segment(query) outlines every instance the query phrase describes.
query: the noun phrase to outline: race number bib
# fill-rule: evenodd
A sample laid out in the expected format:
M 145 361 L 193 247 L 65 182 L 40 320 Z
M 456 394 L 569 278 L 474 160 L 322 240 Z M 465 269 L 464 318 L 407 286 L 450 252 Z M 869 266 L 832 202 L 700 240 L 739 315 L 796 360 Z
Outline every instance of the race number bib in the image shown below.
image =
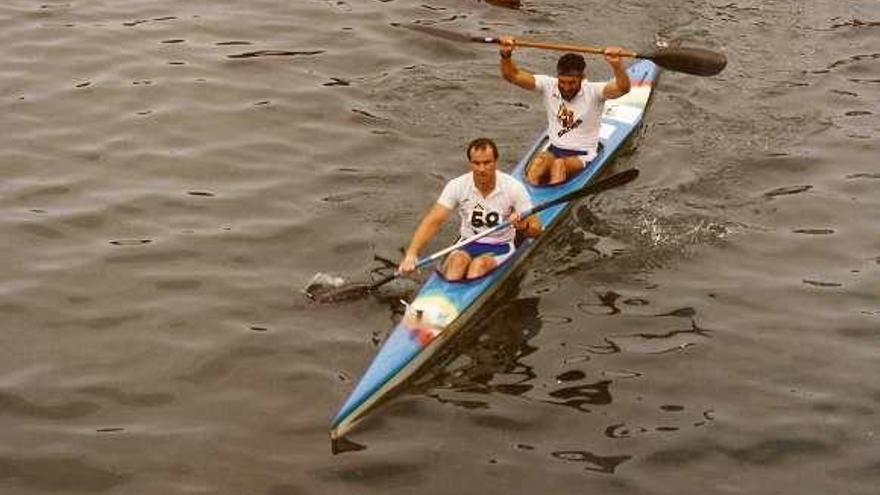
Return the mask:
M 492 211 L 486 211 L 481 208 L 476 208 L 471 212 L 470 223 L 475 232 L 485 228 L 491 228 L 497 226 L 500 222 L 501 216 L 498 212 Z

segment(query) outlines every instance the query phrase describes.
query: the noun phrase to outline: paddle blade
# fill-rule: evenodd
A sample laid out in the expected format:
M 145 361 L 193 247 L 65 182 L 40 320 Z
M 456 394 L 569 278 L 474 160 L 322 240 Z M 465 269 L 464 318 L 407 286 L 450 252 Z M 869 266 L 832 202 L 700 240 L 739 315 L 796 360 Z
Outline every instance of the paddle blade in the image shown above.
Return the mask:
M 310 300 L 324 304 L 356 299 L 364 297 L 371 289 L 370 285 L 365 283 L 356 283 L 346 282 L 342 277 L 338 277 L 318 272 L 303 289 L 302 291 Z
M 365 282 L 349 282 L 342 278 L 318 272 L 302 291 L 305 296 L 318 303 L 326 304 L 353 300 L 362 298 L 401 276 L 397 271 L 369 283 Z
M 621 186 L 634 180 L 638 177 L 639 173 L 638 169 L 631 168 L 620 172 L 603 179 L 590 184 L 582 189 L 583 195 L 590 195 Z
M 408 29 L 451 41 L 460 42 L 496 43 L 498 43 L 498 39 L 491 37 L 481 37 L 468 35 L 435 27 L 435 26 L 419 24 L 405 24 L 401 26 Z
M 314 290 L 310 292 L 305 292 L 306 296 L 311 300 L 320 304 L 329 304 L 348 301 L 352 301 L 366 297 L 373 289 L 370 284 L 364 283 L 350 283 L 343 286 L 334 288 L 328 288 L 324 290 Z
M 665 69 L 700 76 L 712 76 L 721 72 L 725 67 L 727 63 L 726 57 L 721 53 L 702 48 L 690 47 L 672 47 L 659 49 L 645 54 L 639 54 L 638 58 L 648 59 Z

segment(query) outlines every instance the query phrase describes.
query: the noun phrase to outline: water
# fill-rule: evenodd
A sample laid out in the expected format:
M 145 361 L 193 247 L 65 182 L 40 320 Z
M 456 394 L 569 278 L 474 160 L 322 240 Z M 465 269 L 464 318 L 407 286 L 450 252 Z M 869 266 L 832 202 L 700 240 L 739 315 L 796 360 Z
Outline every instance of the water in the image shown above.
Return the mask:
M 518 10 L 475 0 L 181 2 L 16 2 L 1 7 L 0 223 L 3 258 L 0 292 L 0 493 L 247 493 L 277 495 L 308 493 L 825 493 L 873 494 L 880 479 L 878 444 L 880 309 L 880 166 L 877 161 L 880 130 L 880 7 L 872 0 L 785 2 L 626 2 L 524 1 Z M 534 258 L 524 278 L 475 328 L 475 337 L 448 366 L 430 374 L 363 424 L 352 439 L 366 449 L 332 456 L 327 435 L 330 418 L 369 361 L 394 319 L 395 299 L 413 290 L 399 283 L 381 297 L 337 305 L 312 305 L 297 292 L 318 271 L 363 278 L 374 254 L 395 258 L 444 181 L 464 170 L 463 144 L 481 134 L 497 139 L 506 166 L 525 151 L 543 124 L 537 98 L 500 80 L 495 47 L 434 40 L 394 25 L 417 20 L 464 32 L 506 33 L 545 41 L 647 48 L 657 40 L 681 40 L 727 53 L 729 67 L 713 79 L 665 72 L 638 146 L 622 165 L 641 170 L 638 181 L 582 204 L 557 243 Z M 519 50 L 516 61 L 534 72 L 550 70 L 557 54 Z M 590 59 L 589 73 L 607 78 L 605 63 Z

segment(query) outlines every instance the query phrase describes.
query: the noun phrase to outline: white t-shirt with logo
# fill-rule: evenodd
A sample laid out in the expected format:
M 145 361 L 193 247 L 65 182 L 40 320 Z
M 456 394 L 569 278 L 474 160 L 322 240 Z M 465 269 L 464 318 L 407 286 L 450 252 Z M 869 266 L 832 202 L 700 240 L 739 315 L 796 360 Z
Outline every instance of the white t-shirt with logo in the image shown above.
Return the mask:
M 485 198 L 477 188 L 470 172 L 449 181 L 442 191 L 437 203 L 450 210 L 457 210 L 461 219 L 460 236 L 466 239 L 506 221 L 511 213 L 516 212 L 521 213 L 532 208 L 532 202 L 524 185 L 511 176 L 503 172 L 496 171 L 496 188 Z M 515 230 L 512 226 L 479 240 L 486 243 L 508 243 L 515 239 Z
M 605 99 L 603 95 L 603 90 L 606 83 L 583 82 L 580 90 L 570 101 L 564 100 L 559 91 L 557 78 L 544 75 L 535 75 L 536 89 L 542 93 L 548 120 L 550 142 L 557 147 L 569 150 L 588 152 L 587 160 L 591 160 L 595 156 L 599 140 L 599 132 Z

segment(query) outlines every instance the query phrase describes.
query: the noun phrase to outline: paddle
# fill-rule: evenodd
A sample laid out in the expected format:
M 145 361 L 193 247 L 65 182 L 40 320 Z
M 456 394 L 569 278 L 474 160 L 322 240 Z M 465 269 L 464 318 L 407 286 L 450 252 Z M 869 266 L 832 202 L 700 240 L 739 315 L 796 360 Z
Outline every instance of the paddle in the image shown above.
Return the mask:
M 700 76 L 712 76 L 718 74 L 725 68 L 727 61 L 723 54 L 703 48 L 691 47 L 667 47 L 644 53 L 639 53 L 629 50 L 624 51 L 621 56 L 650 60 L 664 69 Z M 484 37 L 467 35 L 431 26 L 416 24 L 410 24 L 403 27 L 453 41 L 500 44 L 501 40 L 497 37 Z M 596 54 L 604 54 L 604 48 L 548 43 L 517 39 L 514 45 L 525 47 L 563 51 Z
M 593 183 L 554 199 L 537 205 L 521 214 L 521 218 L 524 219 L 554 206 L 623 185 L 637 178 L 639 174 L 638 169 L 628 169 Z M 312 294 L 308 288 L 304 291 L 311 298 L 320 302 L 333 302 L 362 296 L 388 283 L 402 275 L 398 270 L 391 274 L 369 284 L 354 284 L 346 286 L 340 281 L 338 285 L 323 292 Z M 493 233 L 509 227 L 512 222 L 506 221 L 478 234 L 418 260 L 416 264 L 417 269 L 427 265 L 453 251 L 461 248 Z M 318 274 L 313 280 L 318 279 L 322 274 Z

